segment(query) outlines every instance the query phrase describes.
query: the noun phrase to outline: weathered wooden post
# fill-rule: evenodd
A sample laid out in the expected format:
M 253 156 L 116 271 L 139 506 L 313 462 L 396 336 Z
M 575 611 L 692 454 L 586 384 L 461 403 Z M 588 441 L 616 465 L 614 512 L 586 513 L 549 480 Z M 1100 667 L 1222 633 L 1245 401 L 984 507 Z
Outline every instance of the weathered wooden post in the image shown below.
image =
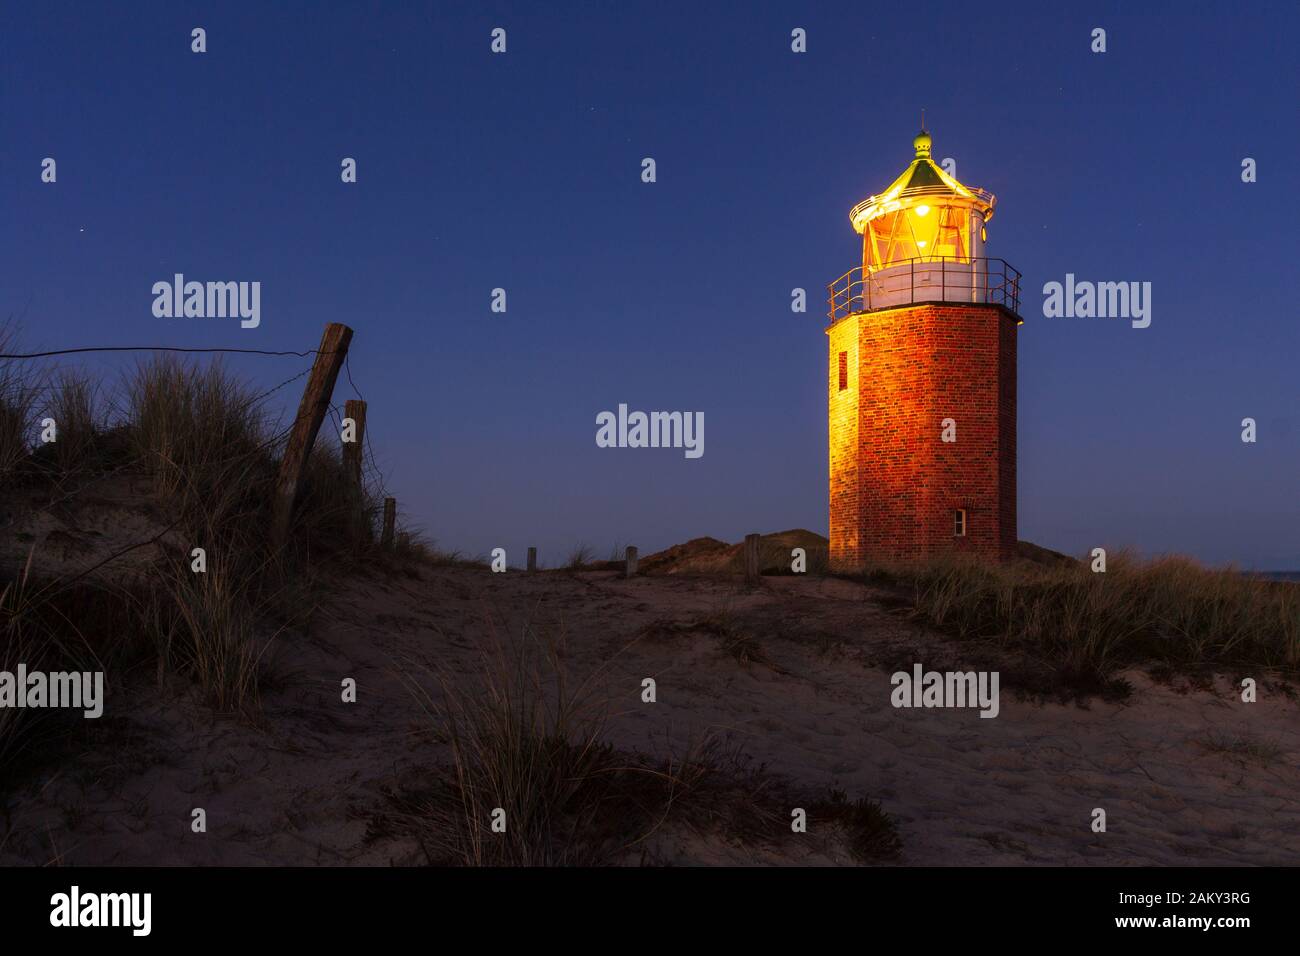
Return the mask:
M 625 554 L 626 561 L 625 578 L 631 578 L 637 575 L 638 553 L 638 549 L 634 546 L 627 546 Z
M 745 580 L 750 583 L 757 583 L 760 577 L 759 554 L 759 548 L 760 534 L 747 534 L 744 541 Z
M 348 484 L 348 492 L 352 504 L 350 517 L 353 537 L 356 544 L 373 541 L 373 532 L 366 514 L 363 475 L 364 448 L 366 421 L 366 402 L 358 399 L 349 399 L 345 403 L 343 428 L 345 436 L 350 437 L 351 441 L 341 440 L 342 463 Z M 351 434 L 347 436 L 349 420 L 351 424 Z
M 536 561 L 537 557 L 537 551 L 536 547 L 529 547 L 527 550 L 527 571 L 532 572 L 536 571 L 537 567 Z
M 359 491 L 362 486 L 362 469 L 366 419 L 366 404 L 363 400 L 350 399 L 345 402 L 344 418 L 353 420 L 354 426 L 352 442 L 342 442 L 342 461 L 346 471 L 354 487 Z
M 383 525 L 380 544 L 382 549 L 389 550 L 393 547 L 396 511 L 396 500 L 391 497 L 385 497 L 384 505 Z
M 287 539 L 295 505 L 301 486 L 306 464 L 322 421 L 329 407 L 332 392 L 354 331 L 341 323 L 331 323 L 326 326 L 280 465 L 273 504 L 272 539 L 282 545 Z

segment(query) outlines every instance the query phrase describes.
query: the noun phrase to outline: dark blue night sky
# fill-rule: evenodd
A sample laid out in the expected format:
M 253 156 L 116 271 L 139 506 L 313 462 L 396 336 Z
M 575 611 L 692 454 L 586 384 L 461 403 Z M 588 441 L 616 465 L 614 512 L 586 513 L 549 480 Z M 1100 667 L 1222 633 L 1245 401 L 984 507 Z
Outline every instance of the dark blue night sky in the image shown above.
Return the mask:
M 923 106 L 937 157 L 955 157 L 958 178 L 998 195 L 987 250 L 1023 271 L 1019 422 L 1020 538 L 1073 553 L 1122 545 L 1262 568 L 1300 568 L 1300 215 L 1296 179 L 1297 5 L 1112 4 L 618 3 L 516 4 L 6 3 L 0 24 L 0 317 L 21 321 L 27 347 L 156 344 L 312 349 L 328 320 L 353 326 L 352 376 L 369 404 L 373 447 L 403 514 L 444 546 L 478 554 L 502 545 L 516 564 L 530 543 L 553 565 L 578 541 L 604 555 L 615 541 L 649 550 L 704 534 L 735 541 L 747 532 L 827 527 L 824 286 L 859 261 L 847 209 L 903 171 Z M 635 409 L 704 411 L 707 452 L 695 461 L 674 450 L 597 449 L 595 416 L 622 403 Z M 154 318 L 150 288 L 178 271 L 193 279 L 261 281 L 262 325 L 243 331 L 235 320 Z M 1042 317 L 1042 285 L 1069 274 L 1093 281 L 1151 281 L 1153 323 Z M 262 387 L 284 380 L 307 360 L 245 356 L 230 364 Z M 113 376 L 130 361 L 116 355 L 89 363 Z M 358 159 L 358 184 L 340 182 L 342 157 Z M 791 314 L 793 287 L 809 290 L 809 313 Z M 492 55 L 489 32 L 505 27 L 509 52 Z M 790 52 L 792 28 L 808 30 L 808 54 Z M 208 53 L 189 52 L 194 26 L 207 29 Z M 1258 420 L 1259 442 L 1241 443 L 1242 418 Z M 57 184 L 39 181 L 45 156 L 58 160 Z M 492 288 L 507 289 L 508 312 L 489 311 Z M 1107 29 L 1107 53 L 1090 52 L 1092 28 Z M 658 182 L 641 183 L 641 159 L 656 159 Z M 1240 181 L 1244 157 L 1258 161 L 1258 183 Z

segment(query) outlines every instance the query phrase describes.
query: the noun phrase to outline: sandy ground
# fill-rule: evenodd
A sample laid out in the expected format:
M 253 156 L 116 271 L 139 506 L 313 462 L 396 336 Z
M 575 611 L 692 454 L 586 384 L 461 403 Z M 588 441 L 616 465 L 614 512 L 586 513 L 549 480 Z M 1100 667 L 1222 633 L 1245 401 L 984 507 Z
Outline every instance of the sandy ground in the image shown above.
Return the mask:
M 179 535 L 168 533 L 167 523 L 151 501 L 149 482 L 139 477 L 122 476 L 107 478 L 96 477 L 86 485 L 71 478 L 63 489 L 31 488 L 8 492 L 0 502 L 0 568 L 27 569 L 33 579 L 66 579 L 85 572 L 88 577 L 120 582 L 136 574 L 145 573 L 162 552 L 162 544 L 182 545 Z
M 982 720 L 975 710 L 893 709 L 889 673 L 914 661 L 939 669 L 960 669 L 975 650 L 922 630 L 886 608 L 869 587 L 828 578 L 766 578 L 757 590 L 729 581 L 663 576 L 622 580 L 612 573 L 493 574 L 484 570 L 420 568 L 420 578 L 360 576 L 326 602 L 307 636 L 280 639 L 260 725 L 213 716 L 186 685 L 159 686 L 149 674 L 110 690 L 105 718 L 70 741 L 74 754 L 28 774 L 5 799 L 0 863 L 131 864 L 407 864 L 424 860 L 411 839 L 366 836 L 384 786 L 435 768 L 446 756 L 403 678 L 432 665 L 470 674 L 485 633 L 518 636 L 527 624 L 562 636 L 564 661 L 576 677 L 587 676 L 610 707 L 609 734 L 618 746 L 657 755 L 679 752 L 707 734 L 723 735 L 767 768 L 806 785 L 877 798 L 898 823 L 905 864 L 1300 864 L 1300 708 L 1282 693 L 1262 687 L 1258 704 L 1240 704 L 1224 678 L 1213 691 L 1156 683 L 1142 673 L 1127 674 L 1135 692 L 1123 703 L 1019 701 L 1004 684 L 999 717 Z M 672 863 L 843 862 L 834 855 L 736 845 L 724 839 L 670 850 Z M 718 615 L 753 633 L 766 662 L 742 663 L 722 649 L 717 635 L 688 625 Z M 191 809 L 207 811 L 208 833 L 191 833 Z M 358 702 L 341 702 L 340 681 L 356 678 Z M 657 681 L 658 703 L 640 702 L 644 677 Z M 1091 832 L 1092 810 L 1106 810 L 1107 833 Z

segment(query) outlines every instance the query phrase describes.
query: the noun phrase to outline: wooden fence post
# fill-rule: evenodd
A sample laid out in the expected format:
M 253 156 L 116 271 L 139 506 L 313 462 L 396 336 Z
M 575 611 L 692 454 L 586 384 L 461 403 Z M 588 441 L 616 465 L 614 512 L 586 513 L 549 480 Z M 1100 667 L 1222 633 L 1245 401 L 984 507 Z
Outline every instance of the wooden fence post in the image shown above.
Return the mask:
M 384 500 L 384 508 L 383 525 L 380 545 L 382 549 L 387 550 L 392 548 L 394 541 L 394 537 L 396 510 L 396 500 L 387 496 Z
M 342 462 L 355 488 L 360 489 L 362 485 L 362 467 L 366 420 L 366 404 L 363 400 L 349 399 L 345 404 L 344 417 L 354 421 L 354 442 L 342 442 Z
M 746 581 L 750 583 L 757 583 L 760 577 L 759 554 L 759 548 L 760 534 L 747 534 L 744 540 L 744 552 L 745 574 Z
M 331 323 L 326 326 L 280 465 L 273 506 L 272 539 L 280 545 L 286 541 L 307 461 L 322 421 L 329 407 L 332 391 L 352 338 L 353 330 L 339 323 Z
M 638 559 L 638 549 L 634 546 L 627 546 L 625 554 L 626 563 L 625 572 L 625 577 L 630 578 L 635 577 L 637 573 Z
M 536 571 L 537 567 L 536 565 L 537 553 L 536 547 L 529 547 L 527 550 L 527 571 L 532 572 Z
M 367 402 L 357 399 L 350 399 L 345 402 L 344 418 L 353 421 L 352 442 L 341 442 L 342 463 L 352 501 L 352 513 L 350 517 L 355 544 L 373 541 L 373 531 L 365 507 L 363 472 Z

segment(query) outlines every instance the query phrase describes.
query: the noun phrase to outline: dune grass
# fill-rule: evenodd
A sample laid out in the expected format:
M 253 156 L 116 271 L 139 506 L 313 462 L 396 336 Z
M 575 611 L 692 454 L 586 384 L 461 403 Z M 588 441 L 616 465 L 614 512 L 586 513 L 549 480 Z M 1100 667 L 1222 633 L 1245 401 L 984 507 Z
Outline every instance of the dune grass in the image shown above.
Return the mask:
M 864 576 L 896 586 L 919 617 L 961 638 L 989 639 L 1051 661 L 1063 675 L 1103 679 L 1122 667 L 1160 663 L 1176 669 L 1262 667 L 1295 671 L 1300 662 L 1300 587 L 1244 576 L 1231 569 L 1209 569 L 1181 556 L 1142 562 L 1124 553 L 1111 556 L 1106 572 L 1093 572 L 1087 563 L 1047 566 L 1025 562 L 999 565 L 952 559 L 917 565 L 869 568 Z
M 446 550 L 419 528 L 399 524 L 397 530 L 399 543 L 394 552 L 401 559 L 400 566 L 407 575 L 419 577 L 418 568 L 422 566 L 432 568 L 462 568 L 485 570 L 490 569 L 490 561 L 486 555 L 470 555 L 458 550 Z M 400 544 L 402 534 L 406 536 L 404 545 Z
M 791 830 L 791 809 L 803 807 L 828 838 L 837 838 L 850 856 L 863 862 L 887 861 L 898 855 L 899 839 L 892 820 L 870 800 L 849 801 L 843 793 L 809 794 L 795 791 L 788 782 L 754 766 L 725 740 L 710 734 L 662 761 L 619 749 L 610 741 L 608 703 L 597 696 L 601 668 L 576 682 L 563 659 L 563 635 L 543 635 L 526 627 L 518 641 L 498 640 L 492 630 L 480 648 L 480 666 L 475 674 L 433 673 L 431 682 L 406 675 L 407 684 L 432 718 L 436 737 L 448 745 L 451 763 L 430 788 L 389 792 L 393 810 L 380 816 L 381 828 L 416 835 L 430 863 L 476 866 L 603 865 L 670 861 L 659 858 L 658 836 L 693 834 L 759 849 L 801 840 Z
M 602 740 L 602 722 L 583 686 L 571 687 L 554 646 L 526 636 L 516 647 L 490 641 L 481 647 L 481 669 L 473 682 L 452 674 L 437 674 L 438 697 L 417 683 L 411 686 L 435 718 L 451 751 L 452 782 L 441 799 L 428 802 L 420 809 L 427 822 L 431 860 L 469 865 L 560 865 L 593 863 L 600 848 L 589 818 L 599 798 L 592 785 L 613 763 L 612 751 Z
M 203 575 L 179 570 L 169 592 L 173 613 L 162 617 L 165 626 L 166 648 L 160 660 L 163 667 L 189 673 L 217 711 L 231 713 L 256 711 L 260 706 L 261 663 L 274 635 L 266 634 L 250 598 L 257 586 L 242 580 L 219 558 Z
M 20 663 L 39 670 L 43 663 L 48 642 L 42 639 L 33 625 L 24 616 L 26 601 L 26 575 L 0 586 L 0 671 L 14 672 Z M 5 707 L 0 709 L 0 769 L 6 767 L 15 757 L 26 743 L 30 711 L 25 709 Z
M 30 455 L 34 444 L 32 427 L 35 423 L 37 406 L 41 390 L 41 382 L 35 370 L 25 361 L 8 359 L 0 361 L 0 487 L 13 483 L 21 466 Z M 0 325 L 0 353 L 16 352 L 16 333 L 11 325 Z
M 219 360 L 204 367 L 166 354 L 138 365 L 125 382 L 126 420 L 133 448 L 140 459 L 142 470 L 153 477 L 160 495 L 200 503 L 212 492 L 227 493 L 232 477 L 253 478 L 249 471 L 269 464 L 269 456 L 259 458 L 255 453 L 267 440 L 267 429 L 250 390 L 227 372 Z M 264 480 L 269 468 L 260 468 Z
M 188 678 L 216 711 L 252 715 L 258 708 L 268 649 L 284 628 L 301 625 L 314 606 L 313 588 L 323 564 L 357 559 L 373 547 L 374 497 L 347 480 L 337 443 L 324 428 L 308 461 L 290 543 L 276 548 L 267 539 L 279 454 L 285 433 L 267 420 L 257 393 L 218 362 L 203 364 L 161 354 L 137 364 L 111 394 L 87 373 L 67 369 L 41 379 L 23 362 L 0 361 L 0 482 L 40 491 L 48 486 L 49 501 L 76 504 L 76 494 L 111 474 L 145 477 L 163 529 L 154 543 L 160 554 L 144 580 L 118 581 L 109 573 L 86 579 L 32 581 L 10 569 L 0 599 L 0 660 L 7 663 L 42 661 L 50 668 L 105 668 L 146 653 L 154 655 L 160 680 L 171 674 Z M 14 710 L 0 711 L 0 757 L 23 737 Z M 56 442 L 38 443 L 40 423 L 47 416 L 57 423 Z M 206 571 L 193 571 L 194 548 L 205 552 Z M 13 343 L 0 329 L 0 350 Z
M 62 479 L 76 473 L 94 470 L 101 459 L 101 440 L 106 428 L 106 416 L 99 403 L 99 387 L 92 377 L 84 372 L 75 370 L 64 370 L 55 377 L 47 414 L 56 424 L 56 440 L 47 446 L 55 473 Z
M 585 543 L 578 543 L 571 548 L 564 564 L 565 569 L 571 571 L 580 571 L 590 566 L 595 557 L 594 549 Z

